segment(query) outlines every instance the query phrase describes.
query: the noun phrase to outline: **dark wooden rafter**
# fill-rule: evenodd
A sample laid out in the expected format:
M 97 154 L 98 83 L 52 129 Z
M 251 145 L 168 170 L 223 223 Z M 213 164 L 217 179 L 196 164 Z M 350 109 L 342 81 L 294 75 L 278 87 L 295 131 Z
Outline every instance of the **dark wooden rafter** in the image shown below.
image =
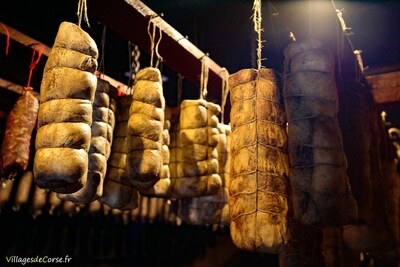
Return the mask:
M 27 49 L 31 50 L 35 49 L 38 53 L 41 48 L 40 46 L 35 46 L 35 44 L 39 44 L 40 42 L 23 33 L 22 33 L 8 25 L 0 21 L 0 23 L 7 27 L 9 34 L 10 38 L 12 41 L 24 46 Z M 17 93 L 22 93 L 22 86 L 16 84 L 0 77 L 0 87 L 4 88 Z M 106 75 L 101 74 L 101 78 L 108 81 L 115 87 L 121 86 L 126 87 L 124 84 Z M 44 44 L 43 55 L 46 58 L 50 56 L 51 48 L 45 45 Z M 0 27 L 0 34 L 7 35 L 3 27 Z
M 377 74 L 368 76 L 367 77 L 368 82 L 371 84 L 374 100 L 377 105 L 387 105 L 400 104 L 400 71 L 393 71 L 393 72 Z
M 193 84 L 199 85 L 200 81 L 201 64 L 201 60 L 206 54 L 195 46 L 189 40 L 170 25 L 160 16 L 140 1 L 138 0 L 88 0 L 88 12 L 102 23 L 126 39 L 139 46 L 140 50 L 150 53 L 150 39 L 147 31 L 149 20 L 157 26 L 157 37 L 159 28 L 162 32 L 162 38 L 159 47 L 159 52 L 163 59 L 165 64 L 173 70 L 182 75 Z M 209 58 L 208 60 L 209 70 L 209 76 L 208 85 L 210 98 L 220 99 L 221 95 L 223 68 Z

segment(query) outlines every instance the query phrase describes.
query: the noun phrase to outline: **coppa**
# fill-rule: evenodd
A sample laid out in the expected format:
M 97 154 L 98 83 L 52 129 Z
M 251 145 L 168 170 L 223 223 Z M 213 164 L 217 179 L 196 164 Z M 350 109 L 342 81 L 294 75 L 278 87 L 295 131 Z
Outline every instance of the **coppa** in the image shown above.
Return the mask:
M 355 200 L 352 195 L 346 171 L 347 163 L 343 148 L 342 138 L 337 118 L 338 106 L 338 98 L 334 75 L 334 56 L 327 50 L 322 48 L 321 44 L 312 38 L 302 42 L 295 42 L 285 49 L 285 64 L 284 97 L 286 111 L 288 119 L 288 144 L 290 160 L 290 179 L 292 190 L 294 214 L 297 219 L 306 224 L 313 225 L 342 225 L 350 223 L 357 218 L 357 208 Z
M 128 135 L 127 143 L 128 147 L 127 164 L 127 172 L 132 184 L 136 186 L 139 191 L 145 190 L 153 186 L 160 178 L 162 166 L 162 140 L 165 106 L 165 100 L 163 95 L 161 75 L 159 70 L 155 68 L 147 68 L 138 72 L 135 79 L 132 97 L 133 101 L 130 107 L 130 116 L 128 124 Z
M 136 188 L 131 183 L 127 176 L 126 166 L 127 162 L 127 127 L 129 116 L 129 110 L 132 100 L 132 96 L 128 95 L 126 96 L 118 97 L 116 115 L 116 122 L 112 147 L 110 157 L 108 163 L 108 167 L 103 186 L 103 195 L 99 200 L 102 204 L 106 204 L 108 207 L 123 210 L 128 210 L 135 209 L 138 205 L 137 200 L 138 196 Z
M 231 177 L 229 189 L 229 206 L 231 217 L 230 231 L 234 243 L 239 247 L 246 250 L 270 253 L 278 253 L 282 251 L 289 238 L 287 225 L 288 205 L 288 181 L 289 165 L 287 151 L 287 138 L 285 130 L 286 119 L 274 73 L 269 69 L 245 69 L 230 75 L 229 80 L 232 107 L 231 114 L 232 131 L 231 136 Z
M 93 106 L 93 112 L 91 130 L 91 137 L 89 153 L 88 172 L 87 181 L 83 188 L 76 192 L 71 194 L 59 194 L 58 196 L 64 200 L 68 200 L 77 203 L 88 203 L 99 197 L 103 194 L 103 183 L 106 173 L 107 165 L 107 161 L 110 154 L 113 131 L 115 123 L 115 115 L 116 105 L 117 89 L 104 80 L 98 79 L 96 91 Z
M 10 178 L 27 169 L 30 152 L 30 143 L 33 130 L 35 126 L 39 107 L 39 102 L 30 91 L 26 91 L 23 95 L 19 97 L 16 103 L 10 113 L 7 120 L 5 135 L 1 151 L 2 167 L 6 176 L 10 177 Z
M 38 130 L 36 140 L 36 151 L 34 163 L 34 180 L 40 187 L 44 187 L 58 193 L 73 193 L 81 189 L 86 182 L 88 169 L 88 152 L 91 138 L 92 106 L 97 82 L 96 77 L 93 73 L 97 66 L 98 51 L 94 40 L 85 32 L 75 24 L 63 22 L 60 26 L 52 51 L 45 67 L 41 88 L 40 105 L 38 119 Z

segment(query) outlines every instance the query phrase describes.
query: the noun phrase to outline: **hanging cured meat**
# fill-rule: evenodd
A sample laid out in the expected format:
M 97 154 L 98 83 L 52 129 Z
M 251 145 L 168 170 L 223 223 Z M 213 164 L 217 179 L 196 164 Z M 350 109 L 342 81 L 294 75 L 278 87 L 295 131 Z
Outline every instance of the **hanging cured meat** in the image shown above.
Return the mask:
M 171 183 L 170 188 L 170 194 L 172 198 L 180 197 L 175 193 L 176 191 L 176 181 L 177 181 L 182 177 L 178 177 L 177 168 L 179 163 L 177 158 L 179 146 L 181 146 L 180 144 L 179 133 L 180 129 L 179 124 L 179 115 L 173 114 L 171 117 L 170 138 L 169 150 L 170 154 L 169 168 L 170 174 L 170 179 Z
M 180 127 L 178 142 L 176 174 L 179 178 L 174 181 L 174 195 L 181 197 L 196 197 L 215 194 L 221 186 L 221 179 L 218 173 L 218 154 L 216 148 L 218 142 L 219 132 L 217 127 L 218 123 L 218 118 L 217 116 L 220 112 L 220 106 L 206 101 L 202 99 L 196 100 L 185 100 L 181 102 Z
M 53 215 L 56 209 L 62 204 L 62 200 L 56 195 L 58 194 L 54 192 L 50 192 L 49 195 L 49 201 L 48 199 L 49 205 L 49 214 L 52 215 Z
M 370 155 L 371 162 L 370 175 L 370 180 L 372 184 L 372 200 L 371 209 L 372 211 L 368 221 L 357 224 L 345 226 L 343 229 L 343 240 L 346 245 L 353 250 L 358 251 L 365 251 L 372 252 L 387 251 L 395 248 L 395 242 L 393 233 L 389 226 L 387 209 L 389 205 L 386 201 L 386 196 L 390 191 L 383 186 L 389 177 L 387 172 L 384 176 L 382 167 L 386 165 L 383 159 L 387 158 L 385 154 L 382 150 L 383 143 L 387 137 L 380 115 L 373 111 L 368 114 L 372 132 Z M 385 191 L 385 195 L 381 193 Z
M 33 212 L 32 217 L 35 219 L 42 214 L 47 202 L 47 190 L 39 187 L 40 186 L 35 185 L 34 191 L 33 193 L 32 206 Z
M 132 100 L 132 96 L 129 95 L 118 98 L 116 117 L 116 121 L 113 141 L 111 149 L 111 153 L 108 162 L 108 167 L 103 186 L 103 196 L 99 199 L 101 203 L 105 204 L 111 208 L 126 210 L 133 209 L 138 206 L 137 199 L 137 192 L 131 182 L 128 178 L 126 169 L 127 161 L 127 155 L 128 151 L 127 146 L 127 128 L 129 116 L 129 110 Z
M 305 225 L 294 220 L 289 223 L 290 238 L 288 242 L 285 247 L 285 249 L 279 256 L 280 263 L 279 264 L 280 267 L 319 267 L 324 266 L 324 256 L 321 250 L 321 244 L 322 240 L 321 229 L 313 226 Z M 331 255 L 325 255 L 328 257 Z M 329 266 L 327 262 L 327 266 Z
M 25 171 L 18 183 L 18 186 L 13 207 L 14 212 L 15 211 L 19 211 L 21 207 L 27 203 L 29 199 L 30 195 L 31 188 L 33 180 L 33 173 L 30 171 Z
M 368 88 L 356 82 L 342 82 L 338 84 L 340 103 L 339 121 L 343 135 L 343 144 L 348 164 L 347 172 L 354 197 L 357 202 L 358 212 L 358 223 L 365 223 L 371 219 L 373 197 L 372 192 L 371 169 L 371 161 L 370 157 L 371 143 L 372 136 L 370 119 L 368 116 L 370 111 L 368 107 L 372 101 L 372 97 Z
M 338 94 L 334 74 L 334 58 L 328 50 L 322 48 L 321 44 L 312 38 L 308 40 L 291 44 L 285 51 L 285 75 L 284 98 L 288 121 L 288 143 L 290 159 L 290 179 L 293 195 L 294 214 L 297 219 L 306 224 L 321 225 L 342 225 L 354 221 L 357 217 L 357 208 L 355 200 L 352 195 L 346 171 L 347 163 L 343 148 L 342 138 L 337 118 L 338 108 Z
M 128 124 L 128 149 L 127 170 L 128 176 L 132 183 L 140 191 L 145 190 L 153 186 L 160 178 L 162 166 L 162 147 L 165 101 L 162 88 L 162 81 L 160 71 L 155 68 L 147 68 L 138 72 L 135 79 L 132 96 L 133 100 L 130 109 L 130 116 Z
M 1 159 L 3 170 L 6 175 L 12 177 L 21 172 L 27 169 L 30 152 L 31 136 L 36 123 L 39 105 L 38 101 L 31 92 L 27 91 L 19 97 L 13 108 L 8 115 L 5 134 L 1 150 Z
M 115 117 L 117 90 L 106 81 L 98 79 L 97 83 L 97 87 L 94 99 L 91 130 L 91 136 L 88 160 L 88 174 L 87 181 L 83 188 L 76 192 L 71 194 L 61 194 L 58 196 L 64 200 L 68 200 L 77 203 L 88 203 L 99 197 L 103 194 L 103 183 L 106 172 L 108 159 L 110 154 L 113 133 L 115 122 Z
M 95 42 L 89 35 L 76 25 L 68 22 L 62 22 L 55 40 L 52 51 L 45 67 L 40 93 L 40 103 L 38 119 L 38 129 L 36 139 L 36 151 L 34 163 L 34 174 L 35 182 L 41 187 L 48 188 L 57 193 L 72 193 L 81 189 L 86 182 L 88 170 L 88 153 L 91 139 L 92 107 L 97 81 L 94 72 L 97 67 L 98 52 Z
M 288 191 L 288 176 L 289 168 L 288 163 L 285 113 L 281 104 L 281 97 L 277 87 L 274 73 L 269 69 L 254 70 L 250 69 L 245 69 L 229 76 L 229 83 L 231 95 L 231 122 L 232 126 L 231 141 L 231 177 L 229 191 L 229 207 L 232 220 L 230 226 L 232 239 L 238 247 L 246 250 L 273 253 L 280 253 L 288 239 L 287 221 L 288 203 L 287 195 Z
M 171 116 L 171 112 L 166 112 L 165 116 L 164 127 L 162 135 L 162 167 L 160 175 L 160 180 L 157 181 L 155 185 L 147 189 L 142 189 L 142 194 L 149 196 L 164 197 L 168 197 L 170 194 L 170 187 L 171 183 L 170 176 L 170 170 L 169 166 L 170 160 L 170 151 L 168 146 L 170 145 L 170 136 L 169 132 L 171 125 L 170 120 Z
M 218 122 L 219 138 L 217 146 L 219 168 L 218 172 L 222 181 L 222 185 L 216 194 L 214 195 L 192 198 L 186 198 L 182 199 L 179 213 L 187 223 L 198 225 L 207 225 L 211 224 L 222 225 L 229 225 L 230 219 L 228 200 L 229 172 L 230 162 L 228 151 L 229 150 L 228 145 L 227 137 L 230 133 L 231 130 L 229 125 L 225 125 Z
M 3 183 L 0 182 L 0 210 L 6 206 L 10 199 L 10 198 L 12 191 L 13 185 L 15 180 L 7 180 Z

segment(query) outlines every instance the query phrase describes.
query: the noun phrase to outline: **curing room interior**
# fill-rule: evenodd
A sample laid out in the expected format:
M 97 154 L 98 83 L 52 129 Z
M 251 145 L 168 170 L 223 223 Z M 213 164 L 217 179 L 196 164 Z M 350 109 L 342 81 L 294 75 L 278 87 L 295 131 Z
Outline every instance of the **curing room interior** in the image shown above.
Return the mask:
M 32 1 L 12 0 L 0 5 L 0 219 L 0 266 L 38 264 L 98 267 L 130 266 L 158 267 L 400 267 L 400 1 L 268 0 L 112 0 L 82 0 Z

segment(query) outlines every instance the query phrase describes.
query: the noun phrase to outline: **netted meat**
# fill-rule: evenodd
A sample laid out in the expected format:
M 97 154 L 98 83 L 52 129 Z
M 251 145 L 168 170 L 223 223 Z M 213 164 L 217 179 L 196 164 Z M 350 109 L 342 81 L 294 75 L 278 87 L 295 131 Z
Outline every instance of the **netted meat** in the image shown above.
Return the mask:
M 170 175 L 170 170 L 169 166 L 170 162 L 170 152 L 169 148 L 170 142 L 170 136 L 169 132 L 171 125 L 170 121 L 171 113 L 166 108 L 165 116 L 163 132 L 162 137 L 162 167 L 160 175 L 160 179 L 151 187 L 147 189 L 142 189 L 141 194 L 148 195 L 146 196 L 166 197 L 170 196 L 171 191 L 170 188 L 171 184 Z
M 290 220 L 289 225 L 290 239 L 286 245 L 284 250 L 280 255 L 280 267 L 317 267 L 324 266 L 324 256 L 322 253 L 321 246 L 322 238 L 321 229 L 317 227 L 306 225 L 294 220 Z
M 288 119 L 288 144 L 290 160 L 290 181 L 293 195 L 294 215 L 297 219 L 306 224 L 319 225 L 342 225 L 354 221 L 357 217 L 357 208 L 355 200 L 352 195 L 346 171 L 347 165 L 346 159 L 343 149 L 342 137 L 337 119 L 338 107 L 338 96 L 334 74 L 334 58 L 329 50 L 323 49 L 321 44 L 317 40 L 309 39 L 303 42 L 295 42 L 285 49 L 285 65 L 284 98 L 286 111 Z
M 88 203 L 99 197 L 103 194 L 103 183 L 107 168 L 107 163 L 110 153 L 115 122 L 116 99 L 117 95 L 117 89 L 104 80 L 98 79 L 93 106 L 91 133 L 90 146 L 88 156 L 88 174 L 87 181 L 83 188 L 76 192 L 71 194 L 59 194 L 59 197 L 64 200 L 68 200 L 77 203 Z
M 228 198 L 229 177 L 230 159 L 228 137 L 231 131 L 230 126 L 218 122 L 219 138 L 217 146 L 219 168 L 218 169 L 218 173 L 221 177 L 222 185 L 216 194 L 214 195 L 192 198 L 185 198 L 181 200 L 181 203 L 179 213 L 183 220 L 190 224 L 197 225 L 229 225 L 230 221 Z
M 132 183 L 139 191 L 152 187 L 160 178 L 162 166 L 162 140 L 164 119 L 165 101 L 163 95 L 161 75 L 159 70 L 155 68 L 147 68 L 138 72 L 135 79 L 132 98 L 133 98 L 129 113 L 130 115 L 128 125 L 128 151 L 127 170 L 128 176 Z
M 127 146 L 127 128 L 129 117 L 129 110 L 132 100 L 132 96 L 128 95 L 122 97 L 118 97 L 117 101 L 116 120 L 114 135 L 110 156 L 108 162 L 108 166 L 103 186 L 103 196 L 99 199 L 101 203 L 105 204 L 111 208 L 123 210 L 128 210 L 136 208 L 138 206 L 137 199 L 137 192 L 136 190 L 128 178 L 126 169 L 127 161 L 127 155 L 128 151 Z
M 179 133 L 177 154 L 176 177 L 174 184 L 174 195 L 181 197 L 196 197 L 215 194 L 221 186 L 221 179 L 218 173 L 218 154 L 216 148 L 218 142 L 219 132 L 217 127 L 218 123 L 218 118 L 217 116 L 220 112 L 220 106 L 206 101 L 202 99 L 197 100 L 186 100 L 182 101 L 179 125 L 180 129 Z
M 230 229 L 232 238 L 236 246 L 246 250 L 273 253 L 280 253 L 288 240 L 287 218 L 288 206 L 288 181 L 289 165 L 287 152 L 286 119 L 274 73 L 269 69 L 254 70 L 250 69 L 245 69 L 229 76 L 229 82 L 231 97 L 231 122 L 232 126 L 231 141 L 231 174 L 229 190 L 229 206 L 231 217 Z
M 34 180 L 41 187 L 48 188 L 57 193 L 73 193 L 81 189 L 86 182 L 88 170 L 88 153 L 90 145 L 92 117 L 92 107 L 97 81 L 94 72 L 97 67 L 97 60 L 98 54 L 97 47 L 93 39 L 77 25 L 64 21 L 60 26 L 49 58 L 46 64 L 40 91 L 40 104 L 38 118 L 38 130 L 36 138 L 36 151 L 34 163 Z

